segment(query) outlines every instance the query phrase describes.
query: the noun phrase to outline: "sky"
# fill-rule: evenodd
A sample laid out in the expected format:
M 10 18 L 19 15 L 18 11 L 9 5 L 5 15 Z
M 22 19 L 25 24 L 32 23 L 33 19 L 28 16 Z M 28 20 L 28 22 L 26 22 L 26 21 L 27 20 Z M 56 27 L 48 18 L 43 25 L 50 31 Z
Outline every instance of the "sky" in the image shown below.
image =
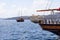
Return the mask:
M 31 16 L 32 14 L 39 15 L 46 15 L 50 13 L 46 12 L 36 12 L 36 10 L 43 9 L 55 8 L 59 8 L 60 6 L 60 0 L 0 0 L 0 18 L 7 18 L 14 17 L 21 16 L 21 12 L 22 14 L 22 16 Z

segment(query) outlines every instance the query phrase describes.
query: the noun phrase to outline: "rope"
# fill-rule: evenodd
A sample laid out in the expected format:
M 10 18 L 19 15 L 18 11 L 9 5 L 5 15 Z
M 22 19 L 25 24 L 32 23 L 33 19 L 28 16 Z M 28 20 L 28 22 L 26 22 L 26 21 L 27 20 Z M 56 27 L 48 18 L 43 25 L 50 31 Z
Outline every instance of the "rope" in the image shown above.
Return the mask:
M 51 2 L 49 1 L 47 1 L 46 9 L 49 9 L 53 3 L 53 0 Z M 50 4 L 48 3 L 50 2 Z

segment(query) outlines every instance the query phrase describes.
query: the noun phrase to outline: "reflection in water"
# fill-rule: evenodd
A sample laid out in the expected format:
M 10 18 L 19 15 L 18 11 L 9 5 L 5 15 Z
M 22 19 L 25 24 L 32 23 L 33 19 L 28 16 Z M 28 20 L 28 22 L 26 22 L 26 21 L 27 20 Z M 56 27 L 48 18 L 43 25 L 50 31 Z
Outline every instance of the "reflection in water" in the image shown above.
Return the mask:
M 30 20 L 26 20 L 23 22 L 19 22 L 19 23 L 14 20 L 0 20 L 0 40 L 54 40 L 58 38 L 58 36 L 50 32 L 42 30 L 42 28 L 37 24 L 32 23 Z

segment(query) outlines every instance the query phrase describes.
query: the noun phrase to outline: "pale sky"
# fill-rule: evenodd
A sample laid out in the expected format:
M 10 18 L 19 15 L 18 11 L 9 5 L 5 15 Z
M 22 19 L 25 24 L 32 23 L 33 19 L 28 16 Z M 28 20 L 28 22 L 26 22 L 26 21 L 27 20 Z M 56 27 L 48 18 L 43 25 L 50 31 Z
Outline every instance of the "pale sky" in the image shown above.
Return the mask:
M 21 12 L 22 14 L 22 16 L 31 16 L 32 14 L 39 15 L 37 14 L 42 15 L 44 14 L 44 13 L 39 12 L 41 13 L 36 12 L 36 10 L 41 9 L 56 8 L 59 8 L 60 6 L 60 0 L 0 0 L 0 18 L 7 18 L 12 17 L 21 16 Z M 49 12 L 45 13 L 46 15 L 47 13 Z

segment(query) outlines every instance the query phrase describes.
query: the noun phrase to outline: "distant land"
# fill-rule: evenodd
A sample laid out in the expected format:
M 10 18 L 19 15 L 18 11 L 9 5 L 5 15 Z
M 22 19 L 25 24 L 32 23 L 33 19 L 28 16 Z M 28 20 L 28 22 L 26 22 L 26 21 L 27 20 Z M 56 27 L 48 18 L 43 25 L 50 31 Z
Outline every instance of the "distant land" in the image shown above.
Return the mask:
M 10 17 L 12 18 L 7 18 L 4 20 L 15 20 L 20 17 Z M 22 16 L 22 18 L 27 20 L 30 19 L 30 16 Z
M 54 12 L 54 15 L 49 14 L 51 15 L 40 15 L 38 16 L 43 16 L 47 19 L 53 17 L 59 19 L 60 19 L 60 12 L 56 12 L 55 14 Z M 6 21 L 7 20 L 15 20 L 20 17 L 12 17 L 10 18 L 5 18 Z M 22 16 L 22 18 L 27 20 L 30 19 L 31 16 Z M 0 19 L 4 19 L 4 18 L 0 18 Z

